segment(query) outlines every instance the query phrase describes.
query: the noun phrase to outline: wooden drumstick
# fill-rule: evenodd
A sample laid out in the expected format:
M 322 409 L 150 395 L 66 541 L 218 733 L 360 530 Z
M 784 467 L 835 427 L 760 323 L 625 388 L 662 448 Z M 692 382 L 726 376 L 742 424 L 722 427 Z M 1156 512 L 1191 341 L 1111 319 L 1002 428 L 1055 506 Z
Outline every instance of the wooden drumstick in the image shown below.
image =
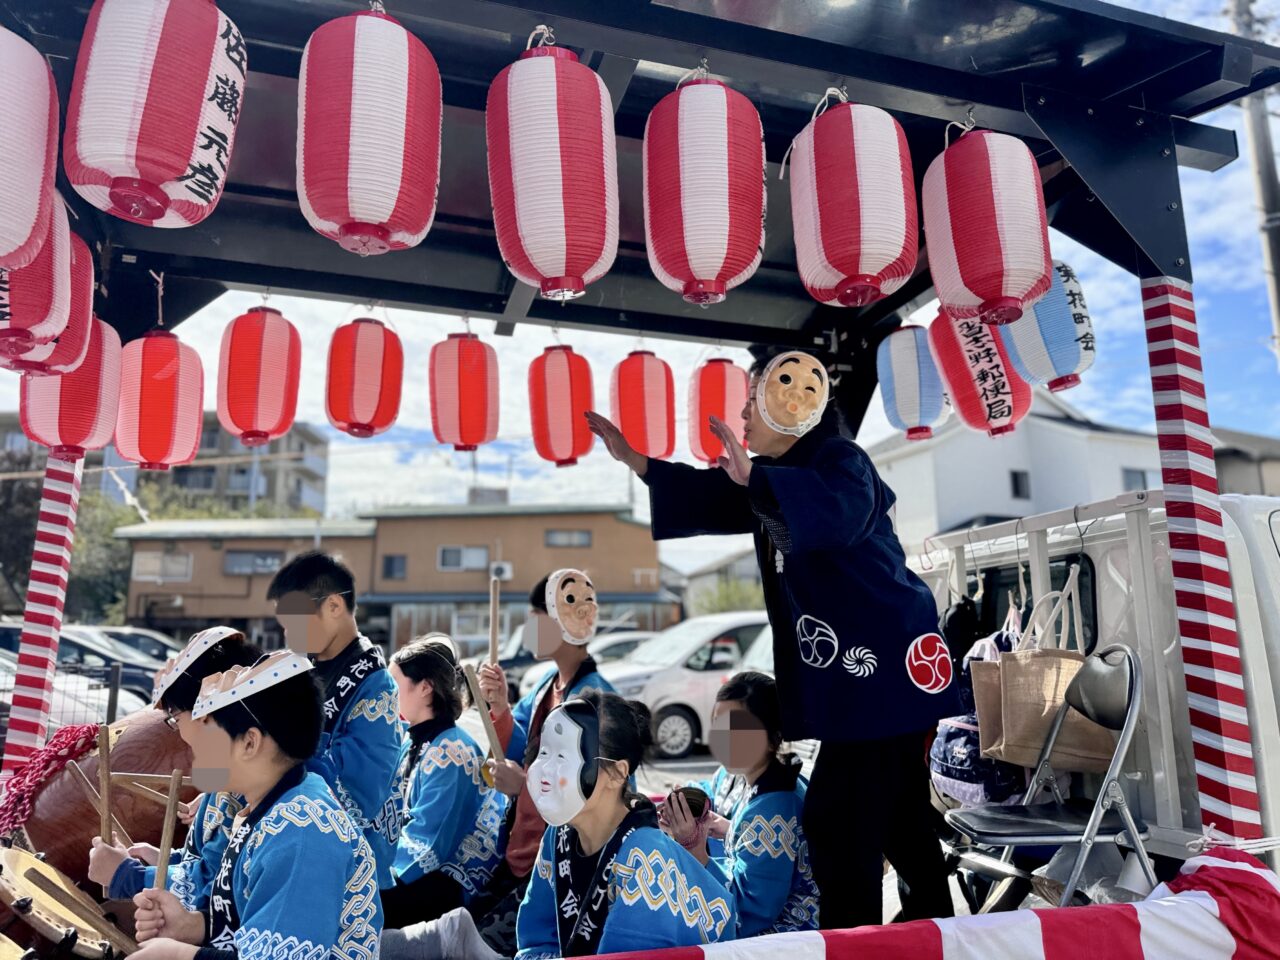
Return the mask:
M 488 754 L 496 761 L 501 762 L 504 758 L 504 752 L 495 728 L 486 702 L 481 692 L 474 667 L 470 664 L 466 664 L 463 668 L 470 692 L 471 697 L 480 714 L 486 737 L 489 742 Z M 492 774 L 486 766 L 481 775 L 490 786 L 496 786 Z
M 168 795 L 154 885 L 154 889 L 162 890 L 166 889 L 167 875 L 174 837 L 179 799 L 183 776 L 181 769 L 173 769 L 170 779 Z
M 500 596 L 500 580 L 496 577 L 492 577 L 490 587 L 490 605 L 489 614 L 490 618 L 489 647 L 489 663 L 497 664 L 499 660 L 499 618 Z
M 72 771 L 73 777 L 77 780 L 94 810 L 101 813 L 102 801 L 97 789 L 76 761 L 70 761 L 67 766 Z M 118 819 L 111 815 L 111 829 L 121 842 L 127 846 L 132 846 L 132 841 Z M 105 842 L 112 842 L 113 837 L 109 834 L 102 837 Z
M 155 788 L 164 788 L 170 784 L 171 775 L 123 772 L 112 772 L 112 783 L 121 784 L 127 782 Z M 184 777 L 182 781 L 182 787 L 193 787 L 193 782 L 190 777 Z
M 106 843 L 111 841 L 111 781 L 110 758 L 110 731 L 107 723 L 99 726 L 98 737 L 99 767 L 98 765 L 99 783 L 98 793 L 100 800 L 100 835 Z

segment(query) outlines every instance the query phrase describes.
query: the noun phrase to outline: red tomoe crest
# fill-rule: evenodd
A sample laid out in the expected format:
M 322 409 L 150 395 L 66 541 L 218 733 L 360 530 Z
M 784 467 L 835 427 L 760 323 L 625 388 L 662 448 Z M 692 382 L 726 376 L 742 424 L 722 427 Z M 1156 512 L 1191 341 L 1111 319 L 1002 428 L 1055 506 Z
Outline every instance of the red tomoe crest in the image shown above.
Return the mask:
M 944 639 L 936 633 L 921 635 L 911 643 L 906 656 L 906 668 L 911 681 L 919 688 L 928 693 L 939 693 L 949 686 L 953 677 L 953 665 L 948 648 Z

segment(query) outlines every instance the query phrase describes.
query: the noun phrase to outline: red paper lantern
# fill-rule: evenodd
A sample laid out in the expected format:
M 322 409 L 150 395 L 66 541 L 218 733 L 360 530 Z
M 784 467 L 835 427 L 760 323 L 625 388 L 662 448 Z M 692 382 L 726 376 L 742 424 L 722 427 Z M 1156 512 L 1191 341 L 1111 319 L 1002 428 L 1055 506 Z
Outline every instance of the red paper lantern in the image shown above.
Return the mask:
M 298 331 L 278 310 L 264 306 L 252 309 L 229 324 L 222 337 L 218 381 L 218 414 L 221 426 L 248 447 L 263 445 L 285 434 L 294 422 L 300 374 L 301 346 Z
M 403 350 L 399 336 L 380 321 L 370 318 L 359 318 L 338 328 L 332 338 L 328 360 L 326 392 L 326 407 L 329 420 L 334 427 L 355 437 L 366 438 L 384 432 L 394 424 L 398 416 L 403 378 Z
M 495 350 L 472 333 L 459 333 L 434 346 L 431 351 L 429 378 L 433 433 L 440 444 L 452 444 L 458 451 L 470 451 L 496 438 L 499 424 L 499 374 Z
M 13 370 L 39 375 L 68 373 L 78 368 L 86 356 L 93 328 L 92 308 L 95 284 L 93 257 L 88 247 L 80 237 L 71 232 L 70 237 L 71 269 L 70 274 L 70 306 L 67 325 L 55 340 L 32 348 L 19 357 L 11 358 L 0 357 L 0 365 Z
M 953 408 L 966 426 L 994 437 L 1010 433 L 1031 409 L 1032 389 L 1016 372 L 995 329 L 975 318 L 955 319 L 941 311 L 928 331 L 929 346 Z
M 0 28 L 0 96 L 5 104 L 4 133 L 0 138 L 0 268 L 15 269 L 26 266 L 34 260 L 47 233 L 54 196 L 59 115 L 59 99 L 53 75 L 44 58 L 32 45 L 8 30 Z
M 1048 291 L 1053 276 L 1042 187 L 1037 162 L 1021 139 L 987 130 L 967 133 L 931 162 L 923 182 L 923 209 L 930 268 L 942 308 L 955 319 L 978 317 L 988 324 L 1011 323 Z
M 588 427 L 584 414 L 593 407 L 592 375 L 588 361 L 568 346 L 557 345 L 549 347 L 531 363 L 528 379 L 533 436 L 536 450 L 541 457 L 561 467 L 574 464 L 592 448 L 593 436 Z
M 692 303 L 709 304 L 723 301 L 727 292 L 751 277 L 760 263 L 764 244 L 765 187 L 763 134 L 759 115 L 748 98 L 713 79 L 694 79 L 663 98 L 649 115 L 644 134 L 643 171 L 646 242 L 651 270 L 662 283 Z
M 646 456 L 658 459 L 667 459 L 673 454 L 675 443 L 675 424 L 673 376 L 669 365 L 649 351 L 633 351 L 613 369 L 611 381 L 611 411 L 614 422 L 634 449 Z
M 115 447 L 124 459 L 138 463 L 142 469 L 164 470 L 193 461 L 199 448 L 203 419 L 203 369 L 197 352 L 168 330 L 154 330 L 124 346 L 122 354 L 120 400 L 115 433 Z
M 747 401 L 750 379 L 748 372 L 726 358 L 714 358 L 697 367 L 690 382 L 689 403 L 689 439 L 691 451 L 696 458 L 707 463 L 715 463 L 724 453 L 723 443 L 710 431 L 709 419 L 712 415 L 725 422 L 737 437 L 743 436 L 745 424 L 742 414 Z
M 326 22 L 311 35 L 304 50 L 299 81 L 297 161 L 297 192 L 302 212 L 314 229 L 352 252 L 367 256 L 416 246 L 426 235 L 434 219 L 439 178 L 442 106 L 441 82 L 437 66 L 426 45 L 384 13 L 365 11 Z
M 84 360 L 73 372 L 44 376 L 25 375 L 22 379 L 20 393 L 20 416 L 23 432 L 33 441 L 49 447 L 51 457 L 73 461 L 84 456 L 86 451 L 103 448 L 110 443 L 116 428 L 121 378 L 122 352 L 119 336 L 114 329 L 103 321 L 93 318 L 90 325 L 90 335 Z
M 496 77 L 489 89 L 485 113 L 489 177 L 496 234 L 503 259 L 517 279 L 538 288 L 544 298 L 566 301 L 582 295 L 586 286 L 606 274 L 615 259 L 618 239 L 618 203 L 613 106 L 607 89 L 597 73 L 579 62 L 572 51 L 552 45 L 530 48 Z
M 8 294 L 0 298 L 0 355 L 22 357 L 41 345 L 50 343 L 64 331 L 69 321 L 71 306 L 71 241 L 65 208 L 57 198 L 49 220 L 49 231 L 35 259 L 25 267 L 0 272 L 0 289 Z
M 92 205 L 128 221 L 162 227 L 181 227 L 200 222 L 213 211 L 225 185 L 247 76 L 247 46 L 236 26 L 209 0 L 96 0 L 89 14 L 76 65 L 66 124 L 63 154 L 64 169 L 74 189 Z
M 818 301 L 828 305 L 863 306 L 899 289 L 914 272 L 918 250 L 916 196 L 909 148 L 901 127 L 888 112 L 865 104 L 840 103 L 815 118 L 793 141 L 789 170 L 794 238 L 799 272 L 806 289 Z

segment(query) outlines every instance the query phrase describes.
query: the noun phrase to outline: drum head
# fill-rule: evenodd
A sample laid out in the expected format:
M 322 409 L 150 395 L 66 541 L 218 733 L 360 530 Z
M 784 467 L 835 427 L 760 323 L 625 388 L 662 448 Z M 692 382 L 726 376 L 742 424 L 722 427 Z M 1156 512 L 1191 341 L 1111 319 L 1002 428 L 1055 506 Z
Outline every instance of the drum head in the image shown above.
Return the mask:
M 75 942 L 69 946 L 74 955 L 89 958 L 100 958 L 126 955 L 136 950 L 138 946 L 114 926 L 91 897 L 55 868 L 26 851 L 15 848 L 0 848 L 0 901 L 38 934 L 55 945 L 63 943 L 74 932 Z
M 29 951 L 19 945 L 5 936 L 0 935 L 0 960 L 22 960 Z

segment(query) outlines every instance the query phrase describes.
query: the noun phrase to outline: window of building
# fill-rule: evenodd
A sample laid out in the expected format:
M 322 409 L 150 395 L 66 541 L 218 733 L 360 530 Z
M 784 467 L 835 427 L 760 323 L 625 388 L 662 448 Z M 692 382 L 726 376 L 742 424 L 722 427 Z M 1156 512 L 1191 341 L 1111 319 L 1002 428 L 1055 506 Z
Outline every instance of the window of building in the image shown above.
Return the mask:
M 1147 471 L 1141 468 L 1122 468 L 1122 489 L 1127 492 L 1142 491 L 1159 487 L 1158 476 L 1154 475 L 1156 471 Z
M 382 555 L 382 575 L 384 579 L 395 580 L 405 580 L 407 573 L 407 555 Z
M 592 544 L 592 532 L 588 530 L 560 530 L 550 529 L 545 532 L 545 546 L 552 548 L 564 547 L 581 548 L 590 548 Z
M 174 485 L 187 490 L 212 491 L 215 487 L 215 467 L 181 467 L 174 470 Z
M 200 444 L 200 450 L 217 450 L 220 445 L 220 427 L 216 426 L 205 426 L 202 432 Z
M 1027 500 L 1031 499 L 1030 482 L 1029 471 L 1014 470 L 1016 471 L 1010 471 L 1011 493 L 1012 498 L 1016 499 Z
M 149 551 L 133 553 L 132 570 L 132 580 L 161 583 L 166 582 L 187 582 L 191 580 L 192 570 L 192 554 L 186 553 Z
M 438 552 L 438 570 L 443 571 L 488 571 L 489 565 L 489 550 L 487 546 L 441 546 Z
M 224 555 L 223 571 L 225 575 L 234 576 L 273 575 L 283 565 L 283 552 L 277 551 L 228 550 Z

